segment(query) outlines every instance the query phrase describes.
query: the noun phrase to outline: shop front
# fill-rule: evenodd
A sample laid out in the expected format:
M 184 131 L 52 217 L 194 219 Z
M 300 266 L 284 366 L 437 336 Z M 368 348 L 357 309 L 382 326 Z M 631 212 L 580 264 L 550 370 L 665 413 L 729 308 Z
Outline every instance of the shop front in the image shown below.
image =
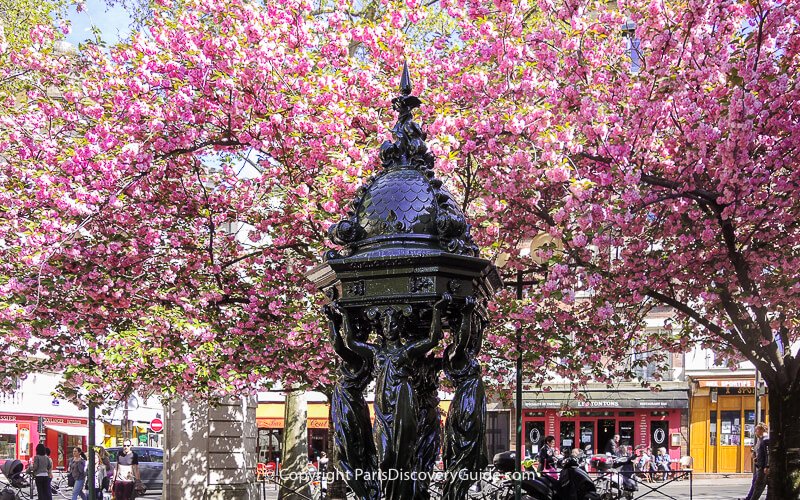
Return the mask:
M 284 402 L 267 402 L 258 404 L 256 413 L 257 431 L 257 444 L 258 462 L 263 464 L 276 463 L 281 460 L 283 441 L 284 417 Z M 315 461 L 323 451 L 330 454 L 328 448 L 329 438 L 329 407 L 327 403 L 315 402 L 308 402 L 307 407 L 308 456 Z M 488 453 L 490 458 L 496 453 L 507 450 L 509 445 L 510 413 L 507 409 L 490 409 L 487 413 L 487 423 L 486 436 Z M 451 401 L 441 400 L 439 404 L 443 426 Z M 374 421 L 374 412 L 372 404 L 368 402 L 370 416 Z
M 690 453 L 693 458 L 695 471 L 711 473 L 744 473 L 751 472 L 752 447 L 755 442 L 755 425 L 759 422 L 767 422 L 768 404 L 764 388 L 761 388 L 761 416 L 756 418 L 755 406 L 756 390 L 754 378 L 694 378 L 690 409 Z
M 682 419 L 688 408 L 688 395 L 685 388 L 679 386 L 674 389 L 655 392 L 647 390 L 628 390 L 622 391 L 586 390 L 578 400 L 570 391 L 526 392 L 523 399 L 523 444 L 527 455 L 536 456 L 545 436 L 551 435 L 555 437 L 557 448 L 566 455 L 574 448 L 603 454 L 615 434 L 620 434 L 620 444 L 630 446 L 635 449 L 640 447 L 665 448 L 672 460 L 678 460 L 686 448 L 685 434 L 682 430 Z
M 85 451 L 88 444 L 88 419 L 66 417 L 18 414 L 0 414 L 0 462 L 16 459 L 26 462 L 34 455 L 36 445 L 41 442 L 51 450 L 51 456 L 55 467 L 66 467 L 71 456 L 70 450 L 74 447 L 78 447 Z M 103 423 L 98 421 L 96 429 L 96 441 L 102 444 L 104 436 Z
M 281 458 L 284 422 L 284 403 L 262 403 L 258 405 L 256 414 L 258 433 L 257 443 L 258 463 L 280 462 Z M 329 406 L 324 403 L 308 403 L 307 408 L 307 426 L 308 452 L 311 459 L 316 460 L 322 452 L 328 452 L 328 444 Z

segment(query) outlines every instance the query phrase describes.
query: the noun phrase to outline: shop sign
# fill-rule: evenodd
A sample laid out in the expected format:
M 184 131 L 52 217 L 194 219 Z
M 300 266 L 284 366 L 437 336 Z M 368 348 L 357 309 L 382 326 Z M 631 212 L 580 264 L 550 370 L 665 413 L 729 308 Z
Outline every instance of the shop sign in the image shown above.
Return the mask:
M 315 429 L 326 429 L 329 427 L 329 423 L 328 419 L 322 418 L 308 418 L 307 421 L 307 427 Z
M 731 379 L 729 380 L 699 380 L 698 383 L 699 387 L 707 387 L 722 388 L 726 387 L 733 388 L 755 388 L 755 381 L 751 379 L 744 380 L 740 379 Z
M 755 395 L 755 387 L 721 387 L 717 389 L 718 395 L 736 395 L 740 396 L 749 395 Z
M 267 428 L 280 429 L 284 427 L 284 418 L 257 418 L 257 426 L 260 428 Z
M 581 408 L 615 408 L 620 407 L 620 401 L 598 400 L 591 400 L 587 401 L 578 401 L 574 406 Z
M 44 417 L 44 424 L 54 424 L 77 425 L 87 425 L 87 421 L 76 419 L 55 418 L 51 417 Z
M 658 400 L 650 399 L 643 399 L 597 400 L 578 401 L 577 400 L 527 400 L 523 401 L 523 407 L 527 409 L 545 409 L 566 410 L 570 408 L 579 408 L 583 409 L 592 408 L 607 408 L 609 409 L 624 408 L 664 409 L 677 408 L 688 408 L 688 399 L 662 399 Z
M 0 415 L 0 421 L 5 421 L 16 422 L 17 418 L 16 416 L 10 415 Z

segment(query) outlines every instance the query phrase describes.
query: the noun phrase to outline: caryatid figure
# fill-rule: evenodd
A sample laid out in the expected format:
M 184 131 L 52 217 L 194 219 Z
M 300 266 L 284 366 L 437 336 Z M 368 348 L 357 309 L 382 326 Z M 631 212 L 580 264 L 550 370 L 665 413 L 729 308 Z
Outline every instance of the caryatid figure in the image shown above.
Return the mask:
M 439 343 L 442 337 L 441 320 L 442 312 L 452 300 L 448 293 L 434 305 L 431 326 L 428 337 L 405 342 L 402 337 L 406 330 L 406 321 L 413 311 L 411 305 L 395 305 L 375 307 L 368 311 L 368 317 L 376 322 L 376 327 L 384 342 L 382 346 L 354 340 L 347 347 L 363 356 L 374 355 L 376 362 L 376 379 L 374 410 L 375 414 L 374 432 L 384 500 L 412 500 L 414 495 L 413 471 L 418 430 L 418 403 L 411 379 L 414 360 L 424 356 Z
M 380 500 L 380 484 L 377 472 L 377 456 L 372 434 L 371 423 L 367 404 L 364 398 L 363 392 L 372 379 L 374 360 L 372 353 L 358 352 L 350 349 L 346 346 L 355 342 L 365 342 L 370 331 L 368 327 L 359 323 L 353 324 L 348 312 L 335 303 L 322 309 L 329 318 L 331 336 L 331 345 L 341 360 L 338 370 L 339 374 L 331 399 L 331 415 L 333 419 L 335 456 L 339 469 L 358 500 Z
M 445 428 L 445 444 L 443 454 L 444 465 L 447 476 L 442 498 L 446 500 L 462 500 L 467 498 L 470 486 L 474 483 L 478 473 L 488 465 L 485 437 L 486 429 L 486 399 L 480 364 L 476 358 L 482 342 L 483 323 L 475 312 L 476 302 L 475 297 L 467 297 L 462 312 L 460 325 L 455 333 L 453 343 L 446 348 L 443 357 L 443 370 L 455 389 L 455 394 L 449 410 Z

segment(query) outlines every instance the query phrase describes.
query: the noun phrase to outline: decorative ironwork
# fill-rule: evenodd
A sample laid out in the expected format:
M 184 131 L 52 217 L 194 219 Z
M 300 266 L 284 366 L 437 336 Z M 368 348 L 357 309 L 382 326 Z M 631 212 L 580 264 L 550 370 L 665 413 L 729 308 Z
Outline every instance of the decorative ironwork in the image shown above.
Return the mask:
M 435 282 L 434 282 L 433 278 L 426 276 L 412 276 L 409 280 L 409 289 L 411 293 L 428 293 L 433 291 Z
M 358 280 L 358 281 L 348 284 L 347 289 L 347 295 L 363 296 L 365 293 L 365 284 L 364 280 Z
M 434 160 L 425 143 L 426 133 L 413 121 L 413 110 L 420 106 L 420 99 L 413 95 L 408 69 L 404 64 L 399 96 L 391 102 L 399 117 L 392 130 L 395 142 L 385 141 L 380 150 L 381 171 L 358 189 L 345 218 L 330 228 L 330 240 L 343 248 L 326 252 L 324 263 L 307 274 L 321 290 L 333 289 L 324 311 L 329 319 L 333 349 L 342 360 L 331 403 L 335 448 L 335 462 L 359 500 L 429 500 L 429 481 L 442 441 L 448 478 L 443 497 L 454 500 L 465 498 L 474 473 L 487 465 L 484 438 L 486 405 L 478 354 L 487 317 L 486 302 L 502 284 L 492 263 L 480 258 L 462 210 L 433 172 Z M 456 389 L 443 438 L 441 434 L 438 392 L 442 370 Z M 362 390 L 375 379 L 374 425 L 371 432 Z M 449 329 L 451 342 L 440 356 L 433 349 L 441 344 L 444 329 Z

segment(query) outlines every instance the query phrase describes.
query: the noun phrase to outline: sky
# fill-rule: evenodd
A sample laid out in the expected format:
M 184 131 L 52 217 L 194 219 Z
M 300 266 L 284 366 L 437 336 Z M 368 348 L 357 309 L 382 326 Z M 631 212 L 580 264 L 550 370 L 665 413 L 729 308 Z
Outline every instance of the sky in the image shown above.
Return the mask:
M 101 0 L 86 0 L 84 11 L 78 13 L 74 5 L 70 7 L 68 18 L 71 22 L 72 29 L 66 40 L 76 46 L 85 40 L 93 38 L 91 30 L 92 26 L 98 27 L 105 42 L 109 44 L 115 43 L 129 34 L 131 18 L 125 10 L 119 5 L 111 7 Z

